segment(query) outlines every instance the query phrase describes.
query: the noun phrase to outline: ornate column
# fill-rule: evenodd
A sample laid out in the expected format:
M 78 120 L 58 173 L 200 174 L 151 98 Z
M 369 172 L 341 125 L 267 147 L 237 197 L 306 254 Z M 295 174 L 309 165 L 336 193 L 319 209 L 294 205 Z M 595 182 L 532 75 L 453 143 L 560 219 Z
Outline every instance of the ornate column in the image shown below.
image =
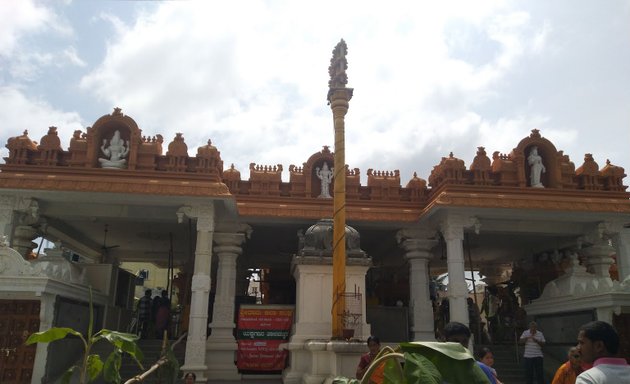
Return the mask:
M 36 200 L 28 198 L 18 198 L 11 196 L 0 196 L 0 236 L 5 236 L 11 245 L 11 247 L 15 249 L 25 258 L 32 250 L 36 245 L 33 241 L 37 236 L 37 230 L 33 225 L 39 221 L 39 207 Z
M 347 62 L 346 58 L 347 47 L 343 38 L 335 47 L 329 68 L 330 79 L 327 99 L 333 113 L 335 146 L 334 147 L 334 169 L 333 232 L 333 260 L 332 337 L 343 338 L 343 320 L 341 315 L 346 309 L 344 297 L 346 290 L 346 241 L 345 236 L 346 214 L 346 174 L 345 151 L 345 116 L 349 107 L 349 102 L 353 94 L 353 88 L 346 88 L 347 80 Z
M 427 229 L 401 229 L 396 236 L 399 244 L 405 251 L 404 257 L 409 261 L 410 267 L 409 277 L 410 295 L 410 300 L 409 304 L 411 312 L 411 336 L 413 341 L 434 341 L 435 339 L 433 308 L 430 298 L 428 265 L 429 261 L 432 257 L 431 249 L 438 243 L 436 239 L 436 231 Z
M 215 300 L 213 310 L 213 320 L 210 325 L 211 334 L 208 338 L 206 346 L 208 353 L 208 368 L 212 373 L 212 379 L 239 380 L 240 376 L 234 363 L 237 344 L 233 334 L 235 326 L 234 316 L 235 310 L 234 306 L 236 279 L 236 262 L 238 257 L 242 252 L 241 244 L 246 240 L 244 234 L 236 233 L 215 233 L 214 240 L 217 245 L 213 248 L 219 259 L 217 274 L 217 284 Z
M 55 304 L 57 295 L 49 293 L 42 292 L 40 298 L 40 320 L 39 333 L 49 329 L 53 326 L 55 311 Z M 37 343 L 36 352 L 33 368 L 33 372 L 32 377 L 37 381 L 44 377 L 47 357 L 48 343 Z
M 182 223 L 184 215 L 197 219 L 197 235 L 194 266 L 191 288 L 191 303 L 185 362 L 181 370 L 195 372 L 198 382 L 205 382 L 207 370 L 206 360 L 207 315 L 211 277 L 210 279 L 212 251 L 211 247 L 213 239 L 214 225 L 214 205 L 201 205 L 193 207 L 181 207 L 177 213 L 178 221 Z
M 5 236 L 7 241 L 10 245 L 12 238 L 12 228 L 14 216 L 15 202 L 15 198 L 12 196 L 0 195 L 0 237 Z
M 625 279 L 630 277 L 630 228 L 621 228 L 618 233 L 613 234 L 612 239 L 616 252 L 616 258 L 617 266 L 619 277 L 620 282 L 624 281 Z
M 469 320 L 467 305 L 468 290 L 465 278 L 465 264 L 463 248 L 464 228 L 478 224 L 477 220 L 468 217 L 454 216 L 449 216 L 441 222 L 440 228 L 446 242 L 447 250 L 447 254 L 448 276 L 449 280 L 448 287 L 448 292 L 450 311 L 450 320 L 468 324 Z

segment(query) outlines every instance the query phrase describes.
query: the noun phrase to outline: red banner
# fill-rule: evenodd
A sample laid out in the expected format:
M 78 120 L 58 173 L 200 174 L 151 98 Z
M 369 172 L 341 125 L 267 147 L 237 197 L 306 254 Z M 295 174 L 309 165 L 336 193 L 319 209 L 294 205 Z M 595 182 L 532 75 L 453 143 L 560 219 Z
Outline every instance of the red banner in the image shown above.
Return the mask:
M 280 306 L 242 305 L 239 310 L 237 329 L 237 340 L 238 344 L 237 359 L 237 368 L 241 370 L 262 371 L 282 371 L 286 366 L 288 351 L 279 349 L 280 344 L 287 341 L 289 337 L 289 333 L 293 323 L 293 316 L 294 308 L 290 306 Z

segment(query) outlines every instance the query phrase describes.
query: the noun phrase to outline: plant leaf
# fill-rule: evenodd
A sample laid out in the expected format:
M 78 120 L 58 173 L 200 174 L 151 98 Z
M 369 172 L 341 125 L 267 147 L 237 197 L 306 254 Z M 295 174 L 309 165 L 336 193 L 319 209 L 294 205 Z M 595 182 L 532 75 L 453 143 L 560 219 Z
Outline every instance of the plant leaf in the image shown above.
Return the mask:
M 31 334 L 24 344 L 28 345 L 41 342 L 47 343 L 61 339 L 65 338 L 69 334 L 80 337 L 82 339 L 84 338 L 80 333 L 71 328 L 57 327 L 53 327 L 45 331 L 39 332 Z
M 408 384 L 442 384 L 442 377 L 439 371 L 431 361 L 424 356 L 418 353 L 405 353 L 405 358 L 404 373 Z
M 400 366 L 400 362 L 395 357 L 389 358 L 391 359 L 386 359 L 376 371 L 371 375 L 378 374 L 378 370 L 382 370 L 383 383 L 400 384 L 406 383 L 405 379 L 403 375 L 403 371 Z
M 115 383 L 120 383 L 121 379 L 120 373 L 121 361 L 121 354 L 120 350 L 115 348 L 115 349 L 108 357 L 105 362 L 103 369 L 103 377 L 106 382 Z
M 69 384 L 72 377 L 74 373 L 74 371 L 77 367 L 76 365 L 69 368 L 69 369 L 65 371 L 63 375 L 61 376 L 60 381 L 61 384 Z
M 360 381 L 357 379 L 353 378 L 349 378 L 339 376 L 334 378 L 333 377 L 332 384 L 360 384 Z
M 165 378 L 167 383 L 176 383 L 179 370 L 179 363 L 172 349 L 168 348 L 162 357 L 166 358 L 167 362 L 161 366 L 158 370 L 158 377 Z
M 440 373 L 443 380 L 451 384 L 489 384 L 488 378 L 476 363 L 474 358 L 468 349 L 465 348 L 458 343 L 444 342 L 411 342 L 409 343 L 401 343 L 401 348 L 406 352 L 413 354 L 418 354 L 427 358 L 437 369 Z
M 142 352 L 135 342 L 139 339 L 138 335 L 114 331 L 103 329 L 95 335 L 94 339 L 98 339 L 103 338 L 112 344 L 116 348 L 132 356 L 139 366 L 143 367 L 140 362 L 144 357 Z
M 102 370 L 104 365 L 99 355 L 95 354 L 92 354 L 88 356 L 86 369 L 89 377 L 89 381 L 93 381 L 98 377 Z

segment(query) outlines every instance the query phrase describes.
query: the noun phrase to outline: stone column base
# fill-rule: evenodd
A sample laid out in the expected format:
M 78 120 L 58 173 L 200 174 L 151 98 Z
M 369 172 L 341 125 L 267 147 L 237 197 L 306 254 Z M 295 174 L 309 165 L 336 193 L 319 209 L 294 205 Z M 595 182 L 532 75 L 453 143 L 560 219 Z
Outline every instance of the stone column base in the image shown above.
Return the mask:
M 240 381 L 242 376 L 238 371 L 236 364 L 236 358 L 237 344 L 232 337 L 232 339 L 213 339 L 211 335 L 208 339 L 206 346 L 206 362 L 209 372 L 211 372 L 213 380 L 218 379 L 232 381 Z

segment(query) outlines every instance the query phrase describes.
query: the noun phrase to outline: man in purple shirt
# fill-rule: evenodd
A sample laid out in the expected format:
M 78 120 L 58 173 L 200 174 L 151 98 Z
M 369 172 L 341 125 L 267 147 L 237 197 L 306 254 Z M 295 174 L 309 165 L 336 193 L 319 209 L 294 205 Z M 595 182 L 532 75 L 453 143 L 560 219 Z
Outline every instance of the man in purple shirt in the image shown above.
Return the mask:
M 619 349 L 619 337 L 613 326 L 603 321 L 593 321 L 582 326 L 579 331 L 577 347 L 581 354 L 583 361 L 587 363 L 593 363 L 593 367 L 579 375 L 576 380 L 576 384 L 611 384 L 630 383 L 630 366 L 625 359 L 616 357 Z

